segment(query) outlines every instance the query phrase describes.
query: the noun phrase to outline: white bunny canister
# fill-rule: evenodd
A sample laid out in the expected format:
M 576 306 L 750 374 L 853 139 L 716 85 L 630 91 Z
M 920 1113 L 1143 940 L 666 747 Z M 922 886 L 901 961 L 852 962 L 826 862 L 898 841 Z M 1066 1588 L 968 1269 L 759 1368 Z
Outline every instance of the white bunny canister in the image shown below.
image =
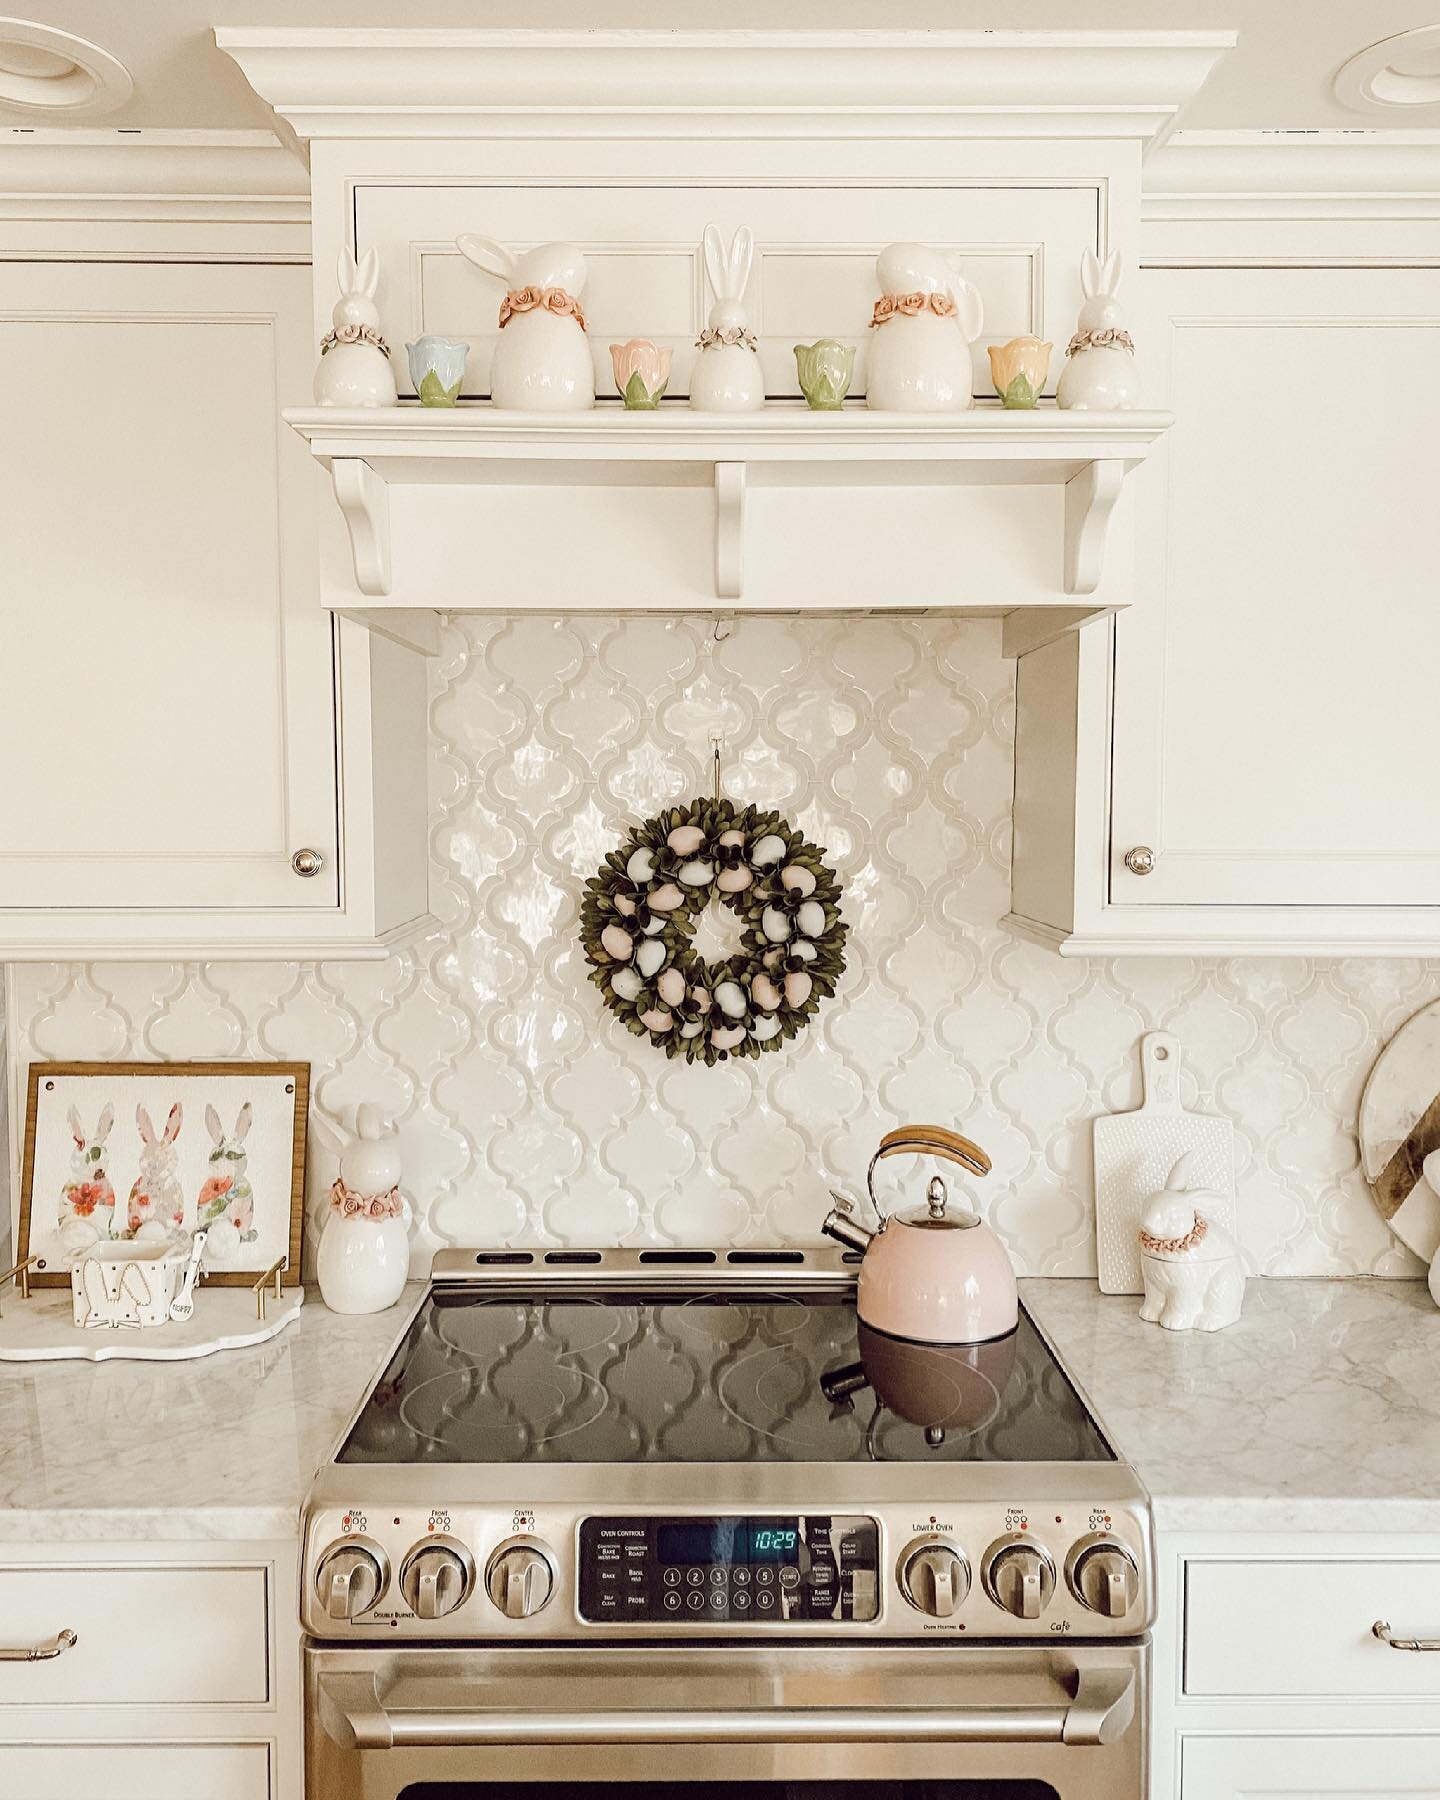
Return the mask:
M 1087 249 L 1082 256 L 1081 286 L 1084 297 L 1075 332 L 1066 349 L 1066 364 L 1057 386 L 1057 406 L 1069 410 L 1130 410 L 1138 405 L 1139 383 L 1134 347 L 1117 296 L 1121 272 L 1120 252 L 1113 251 L 1102 266 L 1093 252 Z
M 576 246 L 561 242 L 544 243 L 518 256 L 492 238 L 471 233 L 455 240 L 462 254 L 485 273 L 505 283 L 506 291 L 499 308 L 499 335 L 491 362 L 491 398 L 497 408 L 537 412 L 585 410 L 595 405 L 595 372 L 581 300 L 587 278 L 586 258 Z
M 363 407 L 391 407 L 397 405 L 397 392 L 388 349 L 379 329 L 379 313 L 374 301 L 379 279 L 379 251 L 372 249 L 357 263 L 346 246 L 340 250 L 336 271 L 341 294 L 334 307 L 332 328 L 323 339 L 314 384 L 314 398 L 320 406 Z
M 398 1135 L 379 1107 L 367 1102 L 357 1108 L 356 1137 L 341 1154 L 339 1174 L 329 1193 L 329 1214 L 318 1248 L 316 1277 L 327 1308 L 340 1314 L 365 1314 L 384 1310 L 398 1301 L 407 1279 L 409 1251 L 405 1203 L 398 1190 L 402 1169 Z
M 1151 1197 L 1144 1209 L 1139 1236 L 1140 1257 L 1145 1296 L 1139 1317 L 1169 1330 L 1220 1330 L 1236 1322 L 1242 1313 L 1245 1285 L 1244 1261 L 1234 1237 L 1206 1217 L 1204 1208 L 1209 1190 L 1193 1186 L 1191 1172 L 1197 1153 L 1191 1150 L 1177 1160 L 1170 1172 L 1165 1189 Z
M 764 403 L 764 380 L 756 336 L 750 326 L 743 299 L 749 280 L 754 254 L 753 232 L 747 227 L 738 227 L 727 250 L 717 227 L 707 224 L 703 237 L 706 268 L 714 298 L 706 327 L 695 342 L 701 353 L 692 367 L 688 401 L 693 409 L 720 412 L 740 412 L 759 409 Z
M 982 330 L 983 308 L 979 292 L 962 276 L 947 253 L 919 243 L 901 242 L 888 246 L 877 259 L 876 271 L 882 297 L 874 304 L 866 361 L 867 405 L 876 410 L 921 412 L 965 410 L 972 405 L 972 345 Z

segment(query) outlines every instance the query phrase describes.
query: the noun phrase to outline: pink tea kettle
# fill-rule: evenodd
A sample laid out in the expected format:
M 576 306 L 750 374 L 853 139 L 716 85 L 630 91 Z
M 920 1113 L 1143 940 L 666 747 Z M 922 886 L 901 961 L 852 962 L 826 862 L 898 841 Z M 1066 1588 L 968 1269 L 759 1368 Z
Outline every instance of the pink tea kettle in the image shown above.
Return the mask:
M 990 1172 L 990 1159 L 976 1144 L 942 1126 L 903 1126 L 885 1135 L 868 1168 L 867 1185 L 880 1226 L 873 1234 L 857 1224 L 844 1200 L 826 1216 L 821 1230 L 846 1246 L 863 1252 L 857 1295 L 858 1317 L 873 1330 L 899 1338 L 934 1344 L 973 1344 L 1012 1333 L 1018 1323 L 1018 1298 L 1013 1268 L 1003 1244 L 977 1213 L 961 1208 L 949 1209 L 945 1183 L 937 1174 L 928 1185 L 926 1206 L 886 1216 L 874 1195 L 874 1171 L 880 1160 L 905 1153 L 941 1157 L 979 1176 Z

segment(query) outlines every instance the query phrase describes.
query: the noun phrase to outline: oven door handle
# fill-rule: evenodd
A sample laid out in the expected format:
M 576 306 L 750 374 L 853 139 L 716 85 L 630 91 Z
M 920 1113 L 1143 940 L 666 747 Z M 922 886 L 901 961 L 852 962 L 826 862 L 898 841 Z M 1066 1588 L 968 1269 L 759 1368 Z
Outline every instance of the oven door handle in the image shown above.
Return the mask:
M 388 1710 L 375 1673 L 327 1673 L 318 1678 L 319 1719 L 328 1736 L 344 1750 L 365 1751 L 427 1747 L 568 1746 L 757 1743 L 1058 1743 L 1089 1747 L 1114 1743 L 1130 1727 L 1135 1711 L 1135 1671 L 1126 1667 L 1096 1667 L 1076 1673 L 1073 1697 L 1067 1706 L 1026 1706 L 941 1709 L 907 1706 L 869 1710 L 827 1707 L 802 1707 L 752 1711 L 661 1711 L 629 1710 L 564 1713 L 519 1712 L 466 1705 L 440 1709 Z

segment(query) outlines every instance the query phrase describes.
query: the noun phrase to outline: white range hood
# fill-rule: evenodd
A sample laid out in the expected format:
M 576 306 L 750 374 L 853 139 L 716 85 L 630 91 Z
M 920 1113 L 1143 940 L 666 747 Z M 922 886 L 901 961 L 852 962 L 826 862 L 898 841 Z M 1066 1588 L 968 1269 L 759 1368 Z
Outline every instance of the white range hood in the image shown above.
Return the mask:
M 465 337 L 473 344 L 461 409 L 287 413 L 333 478 L 338 505 L 325 523 L 324 602 L 415 643 L 430 643 L 436 610 L 944 610 L 1006 614 L 1008 647 L 1018 651 L 1132 599 L 1128 474 L 1169 422 L 1159 414 L 1003 413 L 993 404 L 944 418 L 866 412 L 811 416 L 797 396 L 791 345 L 823 335 L 854 339 L 863 354 L 878 249 L 910 237 L 952 249 L 985 299 L 986 334 L 975 347 L 976 395 L 991 395 L 985 345 L 1032 331 L 1053 341 L 1052 388 L 1075 316 L 1081 251 L 1137 253 L 1142 163 L 1234 38 L 1227 33 L 775 32 L 327 30 L 221 28 L 216 39 L 311 152 L 317 339 L 329 323 L 337 252 L 380 251 L 382 323 L 403 383 L 403 342 L 429 330 Z M 472 229 L 519 246 L 561 237 L 582 244 L 592 272 L 585 297 L 601 401 L 593 414 L 540 418 L 490 408 L 487 379 L 500 292 L 454 250 L 454 237 Z M 762 413 L 727 419 L 668 403 L 659 415 L 627 415 L 610 399 L 608 342 L 645 335 L 675 351 L 671 393 L 683 395 L 695 337 L 708 309 L 699 242 L 707 223 L 753 226 L 758 252 L 749 296 L 772 402 Z

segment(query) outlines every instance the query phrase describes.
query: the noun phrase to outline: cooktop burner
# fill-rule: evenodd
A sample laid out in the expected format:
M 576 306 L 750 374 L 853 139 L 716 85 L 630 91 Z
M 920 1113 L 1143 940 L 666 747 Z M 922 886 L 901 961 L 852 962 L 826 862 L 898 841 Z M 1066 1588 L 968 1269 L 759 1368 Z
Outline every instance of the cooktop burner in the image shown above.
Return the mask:
M 494 1465 L 963 1463 L 1110 1462 L 1114 1456 L 1052 1353 L 1023 1310 L 1015 1333 L 961 1350 L 917 1346 L 872 1332 L 858 1323 L 852 1300 L 829 1293 L 584 1291 L 559 1294 L 539 1280 L 532 1289 L 435 1288 L 422 1305 L 339 1453 L 340 1464 Z

